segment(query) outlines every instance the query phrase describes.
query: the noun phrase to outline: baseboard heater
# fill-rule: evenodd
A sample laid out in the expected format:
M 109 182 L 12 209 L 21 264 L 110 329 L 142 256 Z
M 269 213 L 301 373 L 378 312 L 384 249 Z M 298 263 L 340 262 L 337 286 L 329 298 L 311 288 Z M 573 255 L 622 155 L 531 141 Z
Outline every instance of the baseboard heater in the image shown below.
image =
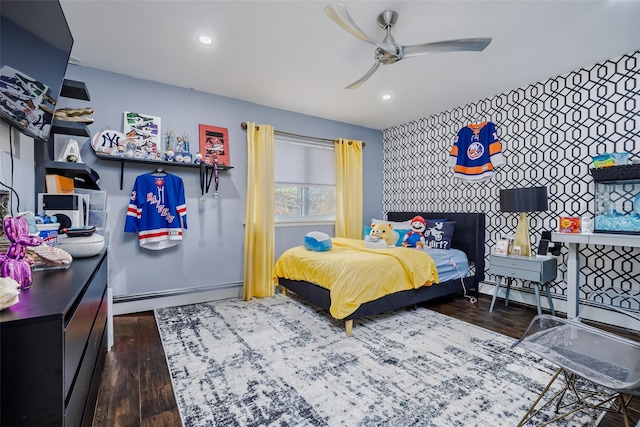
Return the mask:
M 220 290 L 237 288 L 242 287 L 242 282 L 230 282 L 232 283 L 219 284 L 193 288 L 177 289 L 135 294 L 123 296 L 113 296 L 113 304 L 126 303 L 146 300 L 160 298 L 172 297 Z

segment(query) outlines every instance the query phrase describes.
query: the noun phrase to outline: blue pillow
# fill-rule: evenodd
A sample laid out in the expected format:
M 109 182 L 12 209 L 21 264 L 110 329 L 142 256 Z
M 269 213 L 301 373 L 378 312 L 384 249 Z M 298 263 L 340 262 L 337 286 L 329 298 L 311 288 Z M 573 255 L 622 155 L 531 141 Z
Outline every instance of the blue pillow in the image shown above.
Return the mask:
M 363 236 L 362 240 L 365 240 L 366 238 L 370 233 L 372 228 L 370 227 L 372 226 L 364 226 L 363 229 Z
M 304 245 L 307 250 L 319 252 L 327 251 L 332 248 L 332 242 L 330 236 L 325 233 L 315 231 L 307 233 L 304 237 Z
M 426 220 L 425 241 L 425 248 L 442 249 L 448 250 L 451 249 L 451 243 L 455 229 L 456 221 L 444 221 Z
M 402 246 L 402 243 L 405 236 L 410 230 L 408 229 L 397 229 L 399 230 L 395 230 L 399 235 L 398 242 L 397 240 L 396 246 Z

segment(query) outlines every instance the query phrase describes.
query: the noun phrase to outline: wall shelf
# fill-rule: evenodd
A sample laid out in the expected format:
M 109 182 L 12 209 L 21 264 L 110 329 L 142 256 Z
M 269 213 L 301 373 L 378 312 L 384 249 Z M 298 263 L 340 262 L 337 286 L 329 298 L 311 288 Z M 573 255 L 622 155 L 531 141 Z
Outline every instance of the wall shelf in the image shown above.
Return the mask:
M 120 162 L 120 190 L 124 189 L 123 186 L 124 164 L 129 163 L 140 164 L 167 167 L 174 167 L 183 168 L 200 169 L 202 165 L 191 163 L 170 162 L 159 160 L 152 160 L 140 159 L 125 157 L 101 155 L 95 153 L 96 157 L 103 160 Z M 228 170 L 233 169 L 233 166 L 219 165 L 218 170 Z M 209 169 L 213 169 L 213 166 L 209 165 L 205 165 L 205 168 Z
M 52 125 L 51 133 L 58 134 L 77 136 L 88 137 L 91 137 L 88 127 L 87 123 L 66 121 L 54 119 Z
M 64 79 L 63 84 L 61 91 L 60 96 L 68 98 L 90 101 L 90 96 L 87 88 L 85 83 L 79 81 Z
M 51 173 L 73 178 L 77 187 L 98 190 L 99 174 L 83 163 L 61 162 L 52 161 L 54 155 L 55 135 L 66 135 L 84 137 L 90 137 L 90 132 L 88 128 L 88 123 L 57 120 L 54 117 L 48 142 L 34 152 L 35 165 L 36 207 L 37 205 L 37 193 L 46 193 L 45 175 Z M 61 97 L 90 101 L 90 96 L 85 83 L 79 81 L 64 79 L 60 94 Z
M 84 163 L 49 161 L 45 161 L 45 169 L 46 173 L 56 174 L 74 179 L 75 187 L 97 190 L 101 190 L 98 185 L 100 179 L 98 173 L 85 164 Z

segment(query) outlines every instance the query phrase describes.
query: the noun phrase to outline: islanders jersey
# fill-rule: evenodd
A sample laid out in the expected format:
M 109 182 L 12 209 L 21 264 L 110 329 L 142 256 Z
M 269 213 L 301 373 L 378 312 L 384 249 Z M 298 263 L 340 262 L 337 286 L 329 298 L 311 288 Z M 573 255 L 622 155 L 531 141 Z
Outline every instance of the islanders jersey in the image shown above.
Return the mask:
M 484 122 L 476 124 L 470 124 L 461 129 L 458 133 L 450 154 L 448 165 L 454 168 L 454 176 L 464 180 L 480 182 L 491 178 L 494 174 L 494 169 L 505 164 L 505 160 L 502 153 L 501 144 L 496 132 L 495 125 L 491 122 Z
M 150 173 L 137 176 L 131 195 L 128 207 L 124 232 L 138 232 L 140 246 L 147 249 L 156 250 L 167 248 L 176 245 L 182 240 L 183 228 L 187 230 L 186 207 L 183 180 L 174 174 L 166 174 L 166 176 L 154 176 Z

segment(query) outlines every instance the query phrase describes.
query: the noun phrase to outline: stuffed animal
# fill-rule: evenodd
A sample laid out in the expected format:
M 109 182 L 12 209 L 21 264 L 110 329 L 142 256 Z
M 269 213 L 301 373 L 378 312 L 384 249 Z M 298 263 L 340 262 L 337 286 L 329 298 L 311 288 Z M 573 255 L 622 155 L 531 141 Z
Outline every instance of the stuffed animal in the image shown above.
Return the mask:
M 404 237 L 402 244 L 404 247 L 408 247 L 422 249 L 425 245 L 425 239 L 424 235 L 426 228 L 426 223 L 425 219 L 421 216 L 417 215 L 411 221 L 411 228 Z
M 332 247 L 332 242 L 330 236 L 322 232 L 313 231 L 308 233 L 304 236 L 303 243 L 306 249 L 311 251 L 322 252 L 330 250 Z
M 384 240 L 388 246 L 395 246 L 399 238 L 399 234 L 393 229 L 393 225 L 389 223 L 376 223 L 371 225 L 371 230 L 368 237 L 371 237 L 366 241 L 373 242 Z

